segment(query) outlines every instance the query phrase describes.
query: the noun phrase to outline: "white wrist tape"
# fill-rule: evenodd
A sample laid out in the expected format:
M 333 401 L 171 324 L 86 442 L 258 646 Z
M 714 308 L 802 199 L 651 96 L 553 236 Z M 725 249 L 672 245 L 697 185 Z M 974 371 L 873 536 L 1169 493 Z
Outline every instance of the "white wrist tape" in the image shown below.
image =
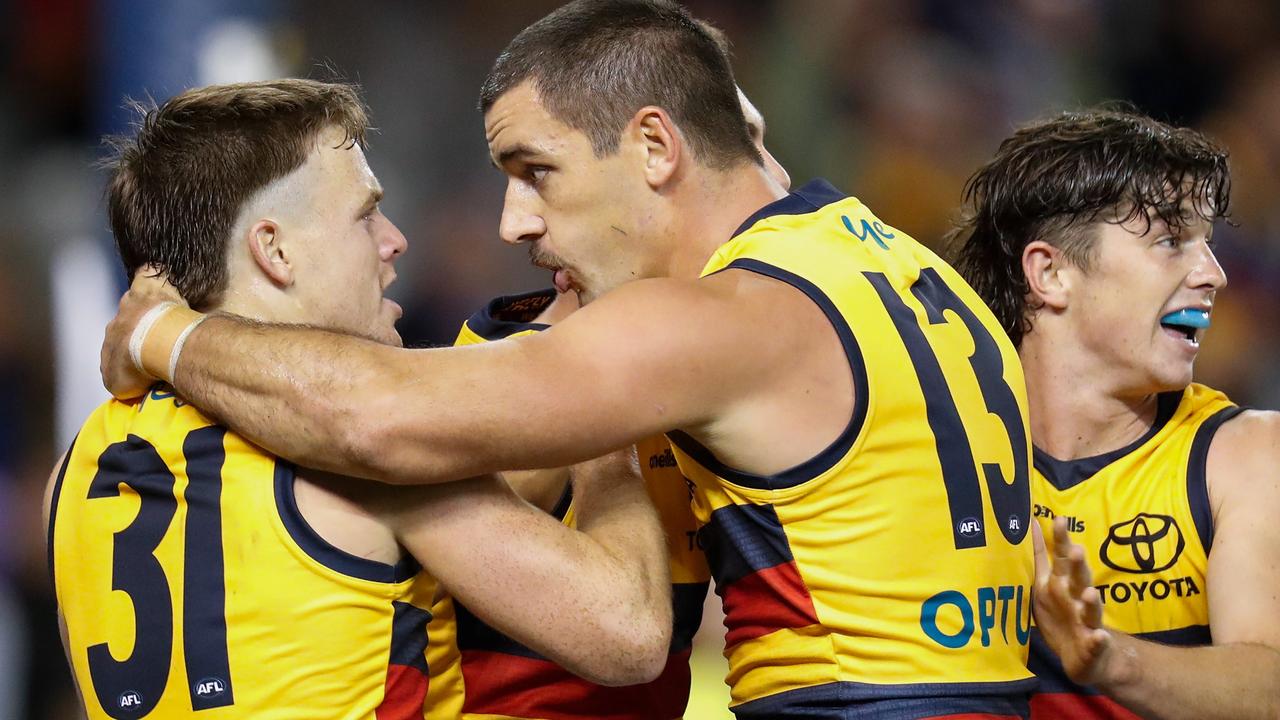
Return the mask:
M 172 349 L 169 361 L 168 370 L 168 382 L 173 383 L 176 378 L 176 370 L 180 355 L 191 332 L 205 320 L 210 316 L 207 314 L 201 314 L 192 321 L 179 335 Z
M 161 317 L 172 308 L 179 306 L 175 302 L 167 301 L 159 304 L 152 308 L 142 317 L 131 336 L 129 343 L 129 353 L 134 366 L 141 372 L 146 374 L 146 370 L 143 365 L 142 358 L 142 350 L 147 334 Z

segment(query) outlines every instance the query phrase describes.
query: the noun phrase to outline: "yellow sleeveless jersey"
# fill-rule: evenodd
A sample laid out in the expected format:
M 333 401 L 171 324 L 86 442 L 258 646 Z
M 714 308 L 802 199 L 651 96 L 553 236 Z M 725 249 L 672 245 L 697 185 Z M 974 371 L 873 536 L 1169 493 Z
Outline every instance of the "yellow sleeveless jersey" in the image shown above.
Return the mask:
M 1183 391 L 1159 395 L 1153 428 L 1129 446 L 1099 456 L 1061 462 L 1036 449 L 1033 476 L 1033 509 L 1052 551 L 1052 521 L 1057 516 L 1065 517 L 1071 539 L 1083 547 L 1103 602 L 1103 618 L 1107 626 L 1139 637 L 1171 645 L 1205 645 L 1211 642 L 1206 584 L 1209 549 L 1212 543 L 1213 525 L 1206 483 L 1206 462 L 1210 442 L 1220 426 L 1241 412 L 1224 394 L 1194 383 Z M 1042 681 L 1031 703 L 1033 718 L 1134 718 L 1138 717 L 1093 689 L 1071 683 L 1058 660 L 1033 628 L 1030 665 Z
M 68 454 L 54 487 L 49 532 L 50 559 L 59 608 L 65 617 L 70 660 L 90 718 L 316 719 L 333 718 L 379 720 L 421 718 L 429 674 L 423 657 L 433 584 L 410 558 L 394 566 L 348 555 L 325 542 L 303 519 L 294 501 L 294 468 L 212 422 L 159 385 L 139 401 L 104 403 L 86 421 Z
M 1014 348 L 982 301 L 946 263 L 901 231 L 885 225 L 863 205 L 820 180 L 758 211 L 708 260 L 703 276 L 733 268 L 772 277 L 803 292 L 826 313 L 845 349 L 855 384 L 855 407 L 845 431 L 821 454 L 790 470 L 767 478 L 731 469 L 685 433 L 669 432 L 681 468 L 696 486 L 695 507 L 709 564 L 726 613 L 726 651 L 734 711 L 740 718 L 851 717 L 1017 716 L 1026 712 L 1026 695 L 1035 682 L 1026 667 L 1033 560 L 1029 490 L 1030 446 L 1023 375 Z
M 668 663 L 660 676 L 650 683 L 624 687 L 604 687 L 578 677 L 487 625 L 457 601 L 439 614 L 456 613 L 454 649 L 460 656 L 457 662 L 442 662 L 436 667 L 449 668 L 446 679 L 433 677 L 431 684 L 464 688 L 463 717 L 469 720 L 588 720 L 668 720 L 681 717 L 688 702 L 690 687 L 689 657 L 694 634 L 700 624 L 710 576 L 704 555 L 697 545 L 697 526 L 690 507 L 691 488 L 679 471 L 668 441 L 659 435 L 636 444 L 641 470 L 666 530 L 673 585 L 674 619 L 673 637 Z M 464 324 L 455 345 L 473 344 L 532 333 L 548 327 L 532 321 L 554 300 L 554 289 L 496 299 Z M 576 523 L 571 488 L 567 487 L 552 515 L 571 527 Z M 447 655 L 451 629 L 432 625 L 430 657 Z

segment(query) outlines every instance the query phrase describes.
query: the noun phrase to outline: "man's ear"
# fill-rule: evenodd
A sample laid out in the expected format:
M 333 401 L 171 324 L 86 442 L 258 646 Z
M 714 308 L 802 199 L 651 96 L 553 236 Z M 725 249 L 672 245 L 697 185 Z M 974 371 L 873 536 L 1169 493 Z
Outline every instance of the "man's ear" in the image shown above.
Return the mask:
M 658 188 L 667 184 L 675 174 L 684 153 L 684 139 L 666 111 L 654 106 L 646 106 L 637 111 L 628 127 L 633 138 L 638 141 L 638 146 L 643 155 L 645 164 L 644 171 L 646 179 L 651 188 Z
M 275 220 L 261 219 L 254 223 L 248 231 L 246 240 L 248 244 L 250 254 L 258 268 L 279 288 L 286 288 L 292 285 L 294 281 L 293 270 L 285 250 L 280 226 Z
M 1045 307 L 1060 311 L 1067 308 L 1072 282 L 1068 269 L 1070 265 L 1061 250 L 1042 240 L 1036 240 L 1027 244 L 1022 253 L 1022 268 L 1028 284 L 1030 307 Z

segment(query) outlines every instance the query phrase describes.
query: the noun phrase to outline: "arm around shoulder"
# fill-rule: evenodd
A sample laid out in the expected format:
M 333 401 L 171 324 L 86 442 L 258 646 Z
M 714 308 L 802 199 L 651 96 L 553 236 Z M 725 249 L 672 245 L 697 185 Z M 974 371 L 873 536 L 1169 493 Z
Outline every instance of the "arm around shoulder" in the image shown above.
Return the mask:
M 715 403 L 733 399 L 726 375 L 751 361 L 740 350 L 753 344 L 756 336 L 732 323 L 733 303 L 688 281 L 645 281 L 628 284 L 577 312 L 548 331 L 500 343 L 425 350 L 405 350 L 310 328 L 260 325 L 230 318 L 212 318 L 191 332 L 177 366 L 176 385 L 183 396 L 274 453 L 322 470 L 402 484 L 421 484 L 454 480 L 501 470 L 562 466 L 593 458 L 646 436 L 703 421 L 715 414 Z

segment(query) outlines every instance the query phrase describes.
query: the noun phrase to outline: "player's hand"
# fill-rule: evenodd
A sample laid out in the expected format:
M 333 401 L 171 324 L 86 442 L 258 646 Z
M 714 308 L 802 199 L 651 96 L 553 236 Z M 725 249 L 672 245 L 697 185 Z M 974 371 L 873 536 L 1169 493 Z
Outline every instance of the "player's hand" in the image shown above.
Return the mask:
M 120 300 L 117 313 L 106 327 L 100 362 L 100 370 L 105 387 L 117 398 L 126 399 L 141 396 L 154 381 L 135 366 L 129 351 L 130 341 L 139 322 L 150 309 L 163 302 L 175 302 L 186 307 L 185 302 L 176 289 L 163 275 L 148 266 L 138 270 L 129 289 Z
M 1056 517 L 1053 527 L 1055 546 L 1051 560 L 1038 523 L 1033 523 L 1032 531 L 1035 554 L 1036 577 L 1033 603 L 1036 625 L 1045 641 L 1061 660 L 1066 673 L 1075 682 L 1086 685 L 1097 684 L 1105 675 L 1106 665 L 1113 651 L 1113 636 L 1102 624 L 1102 597 L 1092 583 L 1092 575 L 1085 558 L 1084 548 L 1070 541 L 1065 520 Z

